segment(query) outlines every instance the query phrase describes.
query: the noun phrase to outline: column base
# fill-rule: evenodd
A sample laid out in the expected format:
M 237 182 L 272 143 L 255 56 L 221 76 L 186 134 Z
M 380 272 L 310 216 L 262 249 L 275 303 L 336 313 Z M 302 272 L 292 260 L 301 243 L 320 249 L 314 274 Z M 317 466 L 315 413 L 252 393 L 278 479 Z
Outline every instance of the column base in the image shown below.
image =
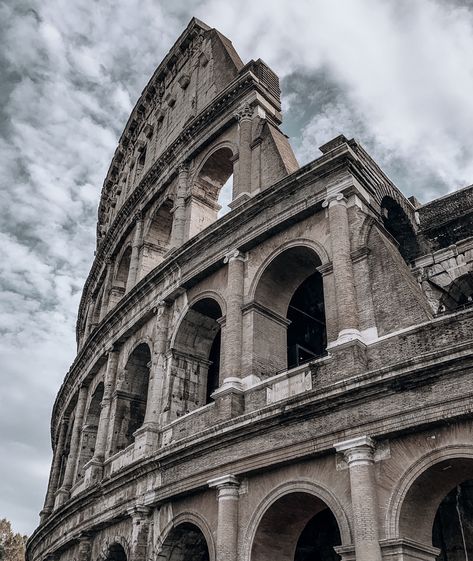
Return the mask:
M 70 489 L 66 488 L 61 488 L 56 492 L 55 499 L 54 509 L 56 509 L 63 505 L 69 498 L 70 496 Z
M 362 343 L 360 344 L 365 345 L 364 339 L 361 333 L 358 329 L 344 329 L 339 332 L 338 337 L 335 341 L 331 342 L 327 345 L 327 350 L 331 350 L 335 348 L 338 348 L 346 346 L 355 342 Z
M 44 509 L 39 512 L 40 519 L 40 525 L 45 523 L 48 518 L 51 514 L 51 509 Z
M 349 545 L 335 546 L 334 549 L 337 554 L 341 557 L 341 561 L 356 561 L 355 550 L 355 546 L 351 544 Z
M 402 538 L 386 540 L 381 540 L 380 544 L 383 556 L 383 560 L 396 561 L 435 561 L 440 552 L 438 548 L 408 539 Z
M 233 377 L 224 378 L 222 385 L 212 393 L 211 397 L 215 400 L 217 413 L 219 420 L 228 419 L 239 415 L 244 412 L 244 387 L 242 382 L 239 378 Z
M 89 487 L 97 483 L 102 480 L 103 474 L 103 463 L 100 459 L 92 458 L 84 467 L 84 481 L 85 487 Z
M 159 447 L 159 435 L 160 431 L 156 423 L 150 423 L 144 425 L 135 431 L 133 435 L 135 440 L 134 443 L 134 458 L 136 459 L 148 456 Z
M 355 330 L 345 330 L 345 332 L 340 332 L 339 337 L 336 341 L 332 342 L 327 345 L 327 349 L 332 357 L 337 362 L 337 366 L 336 370 L 342 374 L 344 379 L 350 375 L 361 373 L 366 371 L 368 362 L 367 359 L 367 347 L 359 331 Z

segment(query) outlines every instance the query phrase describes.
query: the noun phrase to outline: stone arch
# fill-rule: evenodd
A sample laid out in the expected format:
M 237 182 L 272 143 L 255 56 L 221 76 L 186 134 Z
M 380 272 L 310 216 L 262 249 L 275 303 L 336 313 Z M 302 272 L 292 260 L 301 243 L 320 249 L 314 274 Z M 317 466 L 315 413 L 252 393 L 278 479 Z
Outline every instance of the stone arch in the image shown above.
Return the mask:
M 473 271 L 462 274 L 457 270 L 460 268 L 454 268 L 446 272 L 452 280 L 449 285 L 443 288 L 443 293 L 440 299 L 439 311 L 453 311 L 462 307 L 473 304 Z
M 303 479 L 282 483 L 269 492 L 253 513 L 249 522 L 244 540 L 244 561 L 263 561 L 275 559 L 272 555 L 276 551 L 280 554 L 285 551 L 281 559 L 293 560 L 290 554 L 294 555 L 300 535 L 308 524 L 317 514 L 325 509 L 329 509 L 338 527 L 341 543 L 333 545 L 349 545 L 351 541 L 351 532 L 348 517 L 338 499 L 331 490 L 311 480 Z M 277 536 L 279 532 L 277 528 L 271 529 L 272 522 L 284 523 L 281 513 L 281 508 L 291 509 L 291 515 L 294 519 L 286 530 L 280 533 L 281 539 Z M 301 512 L 297 512 L 300 507 Z
M 414 231 L 417 231 L 418 227 L 417 228 L 416 212 L 411 203 L 396 189 L 392 186 L 386 183 L 384 183 L 376 187 L 375 196 L 378 203 L 382 208 L 382 202 L 384 198 L 388 197 L 394 201 L 402 209 L 406 216 Z
M 189 213 L 190 220 L 189 225 L 189 238 L 200 232 L 216 220 L 222 207 L 220 196 L 233 174 L 234 170 L 233 162 L 236 148 L 229 142 L 222 142 L 212 148 L 202 159 L 196 170 L 192 175 L 190 186 Z M 229 193 L 228 202 L 233 198 Z
M 172 418 L 180 416 L 211 402 L 210 396 L 219 384 L 219 380 L 221 356 L 221 327 L 220 323 L 222 316 L 221 298 L 215 298 L 215 293 L 203 293 L 194 299 L 182 315 L 171 341 L 171 383 L 168 407 Z
M 148 342 L 138 342 L 128 356 L 124 367 L 119 376 L 117 383 L 117 398 L 116 413 L 114 425 L 114 451 L 122 450 L 134 442 L 134 432 L 143 425 L 146 412 L 149 380 L 149 373 L 151 362 L 152 352 Z
M 100 416 L 102 402 L 104 391 L 104 384 L 101 379 L 91 392 L 87 410 L 84 418 L 84 422 L 82 430 L 78 460 L 76 474 L 76 479 L 82 479 L 84 475 L 84 468 L 88 461 L 91 460 L 94 454 Z
M 425 454 L 416 461 L 404 472 L 390 497 L 386 515 L 386 535 L 388 539 L 403 538 L 414 540 L 428 546 L 432 546 L 432 533 L 435 519 L 439 506 L 451 490 L 465 481 L 472 479 L 473 469 L 473 451 L 470 444 L 459 444 L 447 446 L 439 450 Z
M 322 260 L 312 244 L 293 242 L 280 248 L 265 261 L 256 276 L 252 289 L 253 300 L 248 306 L 253 326 L 253 350 L 256 360 L 255 369 L 261 374 L 268 374 L 296 366 L 326 354 L 327 340 L 323 278 L 318 269 L 322 264 Z
M 115 292 L 114 299 L 120 299 L 125 294 L 129 273 L 131 261 L 132 249 L 130 244 L 127 244 L 122 250 L 117 259 L 117 263 L 112 285 L 112 290 Z
M 384 227 L 395 240 L 398 246 L 398 249 L 404 260 L 409 263 L 420 254 L 420 247 L 416 232 L 417 232 L 417 225 L 411 219 L 399 201 L 389 195 L 385 195 L 381 200 L 381 215 Z
M 291 248 L 300 246 L 310 248 L 319 257 L 322 266 L 330 262 L 329 254 L 323 245 L 317 241 L 305 238 L 296 238 L 279 246 L 266 257 L 258 268 L 250 285 L 249 294 L 249 299 L 254 301 L 256 288 L 262 275 L 270 263 L 283 252 Z
M 168 196 L 163 199 L 159 200 L 152 208 L 147 217 L 144 229 L 143 242 L 141 251 L 140 270 L 140 277 L 144 277 L 151 270 L 162 262 L 166 253 L 170 247 L 173 218 L 173 210 L 174 202 L 172 198 Z
M 120 559 L 116 560 L 112 557 L 109 556 L 114 547 L 117 546 L 122 550 L 126 557 L 124 561 L 130 560 L 130 547 L 128 542 L 126 538 L 122 536 L 117 535 L 104 541 L 102 546 L 101 551 L 98 557 L 98 561 L 123 561 Z
M 215 554 L 215 545 L 211 529 L 204 517 L 197 513 L 186 511 L 179 514 L 164 528 L 155 551 L 154 560 L 159 561 L 174 561 L 170 554 L 172 554 L 172 543 L 175 539 L 176 535 L 173 537 L 172 533 L 176 528 L 190 526 L 195 528 L 200 532 L 204 539 L 207 547 L 208 555 L 208 561 L 216 561 Z M 198 557 L 195 561 L 201 561 Z

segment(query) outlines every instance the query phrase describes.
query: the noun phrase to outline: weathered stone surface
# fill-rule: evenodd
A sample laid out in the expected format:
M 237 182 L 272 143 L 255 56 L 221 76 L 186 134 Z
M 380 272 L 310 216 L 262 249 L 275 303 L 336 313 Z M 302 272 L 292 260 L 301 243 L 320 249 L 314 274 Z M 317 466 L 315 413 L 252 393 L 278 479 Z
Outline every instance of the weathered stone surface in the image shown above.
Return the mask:
M 96 257 L 84 289 L 77 322 L 78 354 L 57 395 L 51 425 L 54 456 L 41 524 L 28 543 L 28 560 L 245 561 L 305 560 L 316 554 L 325 560 L 434 560 L 440 546 L 442 561 L 452 561 L 453 547 L 473 557 L 472 480 L 473 258 L 471 188 L 423 206 L 404 197 L 357 142 L 339 136 L 321 147 L 322 155 L 300 170 L 281 130 L 279 78 L 260 60 L 243 63 L 226 37 L 193 19 L 149 82 L 130 117 L 105 180 L 100 206 Z M 229 213 L 218 220 L 219 192 L 233 174 L 233 195 Z

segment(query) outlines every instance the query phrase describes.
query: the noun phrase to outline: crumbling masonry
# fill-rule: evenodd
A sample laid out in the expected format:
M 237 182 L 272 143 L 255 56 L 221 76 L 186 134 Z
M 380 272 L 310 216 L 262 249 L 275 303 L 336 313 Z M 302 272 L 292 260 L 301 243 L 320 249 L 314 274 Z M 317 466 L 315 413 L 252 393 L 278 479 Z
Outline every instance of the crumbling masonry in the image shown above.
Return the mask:
M 103 187 L 98 216 L 96 257 L 84 288 L 77 323 L 78 354 L 59 391 L 53 410 L 51 428 L 54 456 L 41 522 L 28 544 L 28 561 L 308 561 L 453 560 L 473 558 L 473 355 L 473 188 L 467 188 L 424 205 L 404 197 L 357 142 L 340 136 L 319 148 L 322 155 L 301 169 L 282 130 L 279 79 L 261 59 L 244 64 L 227 38 L 194 18 L 157 69 L 139 99 L 122 134 Z M 222 192 L 233 180 L 230 212 L 218 218 Z

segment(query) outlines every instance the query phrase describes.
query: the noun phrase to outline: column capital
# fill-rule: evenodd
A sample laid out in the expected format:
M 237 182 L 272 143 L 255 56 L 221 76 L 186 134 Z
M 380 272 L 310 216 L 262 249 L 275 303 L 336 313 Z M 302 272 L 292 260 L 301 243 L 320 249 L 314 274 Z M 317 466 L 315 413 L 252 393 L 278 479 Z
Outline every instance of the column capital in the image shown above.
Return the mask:
M 152 309 L 153 314 L 160 316 L 168 307 L 169 309 L 170 304 L 168 301 L 164 300 L 159 300 Z
M 127 509 L 127 510 L 128 515 L 134 520 L 144 521 L 149 515 L 151 511 L 150 507 L 148 507 L 144 505 L 136 505 Z
M 341 205 L 346 207 L 348 202 L 343 193 L 337 192 L 339 193 L 334 193 L 327 195 L 326 199 L 323 201 L 322 206 L 324 208 L 329 208 L 332 206 Z
M 224 264 L 226 264 L 230 262 L 230 261 L 239 260 L 243 262 L 245 261 L 245 254 L 239 250 L 237 249 L 233 249 L 228 252 L 224 257 Z
M 376 447 L 375 441 L 370 436 L 361 436 L 333 444 L 336 451 L 343 454 L 346 461 L 349 467 L 356 465 L 369 464 L 374 463 L 374 454 Z
M 141 208 L 140 208 L 136 210 L 133 216 L 133 220 L 135 223 L 140 222 L 143 220 L 143 212 Z
M 240 482 L 234 475 L 229 474 L 221 476 L 208 480 L 207 483 L 210 488 L 216 488 L 219 492 L 223 490 L 234 490 L 238 495 L 238 490 L 240 486 Z
M 190 167 L 188 162 L 185 161 L 178 164 L 177 169 L 177 171 L 179 175 L 188 173 Z
M 244 103 L 234 115 L 237 120 L 241 123 L 243 121 L 247 120 L 251 120 L 253 115 L 253 109 L 250 105 L 249 103 Z

